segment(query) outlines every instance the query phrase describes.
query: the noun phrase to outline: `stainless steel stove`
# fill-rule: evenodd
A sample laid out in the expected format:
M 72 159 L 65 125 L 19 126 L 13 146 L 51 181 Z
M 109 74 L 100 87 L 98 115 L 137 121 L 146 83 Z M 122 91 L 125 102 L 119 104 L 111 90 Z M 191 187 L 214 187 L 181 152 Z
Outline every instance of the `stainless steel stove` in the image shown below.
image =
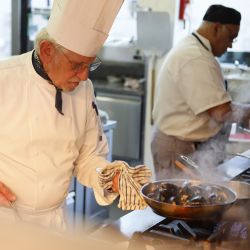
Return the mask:
M 245 221 L 226 219 L 226 218 L 219 222 L 207 221 L 187 221 L 171 219 L 166 218 L 166 219 L 147 229 L 143 232 L 135 232 L 129 242 L 129 250 L 135 250 L 146 249 L 150 246 L 151 248 L 156 250 L 161 249 L 200 249 L 204 250 L 215 249 L 221 250 L 225 249 L 230 250 L 232 249 L 243 250 L 249 249 L 250 243 L 250 220 Z
M 249 209 L 250 205 L 250 200 L 242 200 L 235 203 L 223 216 L 219 221 L 210 221 L 204 218 L 194 221 L 188 221 L 163 217 L 156 214 L 149 208 L 144 210 L 136 211 L 127 214 L 111 224 L 105 226 L 92 234 L 92 239 L 110 242 L 120 245 L 122 243 L 126 245 L 125 249 L 132 250 L 161 250 L 165 249 L 178 250 L 236 250 L 248 250 L 250 245 L 250 213 Z

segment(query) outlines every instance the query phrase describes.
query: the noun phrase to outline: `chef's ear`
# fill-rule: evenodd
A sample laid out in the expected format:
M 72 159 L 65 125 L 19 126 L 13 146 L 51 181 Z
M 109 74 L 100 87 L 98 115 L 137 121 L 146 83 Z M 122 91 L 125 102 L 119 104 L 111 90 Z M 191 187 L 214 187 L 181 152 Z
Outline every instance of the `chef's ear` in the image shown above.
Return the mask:
M 214 23 L 214 30 L 215 34 L 213 35 L 220 36 L 222 29 L 222 24 L 218 22 Z
M 40 46 L 40 60 L 41 60 L 43 64 L 47 64 L 51 62 L 54 58 L 56 52 L 56 48 L 54 44 L 51 42 L 46 40 L 42 40 L 44 41 L 41 41 Z

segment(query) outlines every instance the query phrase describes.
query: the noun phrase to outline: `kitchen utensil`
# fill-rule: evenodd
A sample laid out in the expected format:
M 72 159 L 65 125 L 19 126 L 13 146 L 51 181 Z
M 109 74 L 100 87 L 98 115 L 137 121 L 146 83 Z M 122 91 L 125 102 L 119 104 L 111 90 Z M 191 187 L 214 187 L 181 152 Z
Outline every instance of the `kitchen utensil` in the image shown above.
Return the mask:
M 175 160 L 175 163 L 176 167 L 177 167 L 184 172 L 192 179 L 200 179 L 200 176 L 195 172 L 191 169 L 189 168 L 181 162 L 179 160 Z
M 178 154 L 176 159 L 175 162 L 176 167 L 177 167 L 186 173 L 190 177 L 194 179 L 199 179 L 201 178 L 200 167 L 189 157 L 184 155 Z
M 188 165 L 197 170 L 199 169 L 199 167 L 190 157 L 179 154 L 179 157 L 188 164 Z
M 212 186 L 221 189 L 225 194 L 227 198 L 226 201 L 219 204 L 203 205 L 190 206 L 178 205 L 171 204 L 166 202 L 162 202 L 156 199 L 155 195 L 159 190 L 162 186 L 162 184 L 170 183 L 178 186 L 182 186 L 187 180 L 175 179 L 169 179 L 167 180 L 157 181 L 149 183 L 144 185 L 141 190 L 141 194 L 147 203 L 155 213 L 165 217 L 170 217 L 182 219 L 196 220 L 207 219 L 212 219 L 220 217 L 223 213 L 225 211 L 236 201 L 237 197 L 235 193 L 229 188 L 223 185 L 194 180 L 188 181 L 193 185 L 197 185 L 202 184 L 202 186 Z
M 179 157 L 187 166 L 196 171 L 199 171 L 200 168 L 190 157 L 179 154 L 178 157 L 179 155 Z

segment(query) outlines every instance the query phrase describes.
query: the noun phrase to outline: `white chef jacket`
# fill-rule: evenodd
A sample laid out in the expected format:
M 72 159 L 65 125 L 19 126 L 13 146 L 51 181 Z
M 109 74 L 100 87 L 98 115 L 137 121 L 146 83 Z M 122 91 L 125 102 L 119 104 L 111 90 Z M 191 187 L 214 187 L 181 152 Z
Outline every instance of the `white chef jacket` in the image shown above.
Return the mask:
M 68 193 L 72 173 L 76 176 L 79 182 L 88 187 L 92 187 L 97 201 L 100 205 L 107 205 L 113 201 L 116 195 L 105 193 L 98 184 L 96 168 L 103 167 L 109 163 L 105 159 L 108 149 L 107 141 L 102 131 L 102 141 L 99 140 L 97 115 L 92 106 L 94 99 L 93 86 L 90 80 L 84 81 L 72 92 L 62 92 L 63 106 L 63 116 L 55 109 L 55 87 L 39 76 L 33 68 L 31 57 L 32 52 L 13 57 L 0 63 L 0 161 L 0 180 L 8 186 L 15 194 L 17 198 L 16 206 L 23 220 L 32 221 L 47 225 L 62 226 L 64 222 L 61 207 Z M 0 214 L 13 216 L 12 209 L 0 208 Z
M 159 73 L 153 115 L 156 127 L 162 132 L 168 135 L 174 136 L 180 139 L 190 141 L 203 141 L 215 135 L 221 129 L 222 125 L 211 118 L 206 111 L 211 108 L 227 102 L 231 102 L 231 98 L 225 89 L 223 75 L 219 63 L 213 55 L 211 51 L 211 45 L 207 39 L 196 33 L 208 49 L 207 51 L 196 38 L 191 34 L 187 36 L 169 53 L 164 61 Z

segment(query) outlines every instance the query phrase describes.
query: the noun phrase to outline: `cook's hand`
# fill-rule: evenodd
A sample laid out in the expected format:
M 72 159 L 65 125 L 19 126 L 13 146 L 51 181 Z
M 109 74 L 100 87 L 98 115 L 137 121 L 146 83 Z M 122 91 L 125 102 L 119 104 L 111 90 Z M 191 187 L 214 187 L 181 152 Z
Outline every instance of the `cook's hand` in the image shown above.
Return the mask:
M 112 190 L 113 192 L 118 193 L 119 191 L 119 182 L 120 172 L 117 172 L 113 179 L 113 183 Z
M 4 183 L 0 182 L 0 206 L 10 207 L 10 202 L 12 202 L 16 200 L 16 196 L 14 194 Z

